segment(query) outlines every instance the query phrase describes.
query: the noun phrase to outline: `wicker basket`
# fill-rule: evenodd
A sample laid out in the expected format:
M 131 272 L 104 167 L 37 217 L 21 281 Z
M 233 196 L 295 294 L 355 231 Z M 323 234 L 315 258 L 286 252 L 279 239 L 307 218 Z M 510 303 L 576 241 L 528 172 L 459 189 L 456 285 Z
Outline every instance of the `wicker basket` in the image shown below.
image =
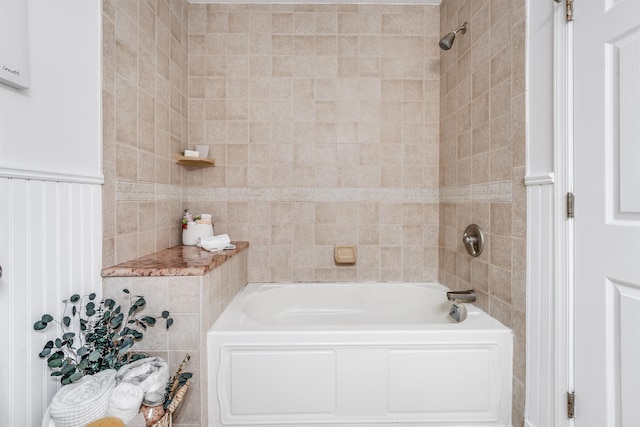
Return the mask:
M 169 406 L 166 410 L 164 416 L 158 421 L 151 427 L 172 427 L 172 421 L 173 413 L 177 410 L 181 403 L 189 387 L 190 381 L 191 380 L 187 380 L 185 384 L 177 391 L 175 396 L 173 400 Z

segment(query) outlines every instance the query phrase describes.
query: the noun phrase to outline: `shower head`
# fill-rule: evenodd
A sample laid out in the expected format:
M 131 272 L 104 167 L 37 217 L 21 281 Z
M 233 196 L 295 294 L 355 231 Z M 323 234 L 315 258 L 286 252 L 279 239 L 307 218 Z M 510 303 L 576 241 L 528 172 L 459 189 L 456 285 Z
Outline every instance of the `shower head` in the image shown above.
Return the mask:
M 441 49 L 445 50 L 449 50 L 452 46 L 457 33 L 460 32 L 463 34 L 467 32 L 468 22 L 466 22 L 455 30 L 447 34 L 440 40 L 439 45 Z

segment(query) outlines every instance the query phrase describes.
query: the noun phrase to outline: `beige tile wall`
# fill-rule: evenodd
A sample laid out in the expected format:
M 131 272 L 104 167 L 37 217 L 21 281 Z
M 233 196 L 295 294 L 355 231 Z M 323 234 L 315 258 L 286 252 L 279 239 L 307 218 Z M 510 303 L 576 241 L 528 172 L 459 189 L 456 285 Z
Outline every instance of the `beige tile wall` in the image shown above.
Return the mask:
M 438 263 L 439 97 L 438 6 L 320 5 L 190 5 L 189 12 L 189 145 L 208 144 L 217 162 L 216 168 L 189 172 L 187 202 L 192 211 L 213 213 L 217 233 L 227 232 L 235 239 L 251 241 L 250 281 L 411 280 L 436 280 Z M 354 267 L 335 267 L 332 248 L 336 243 L 358 245 L 358 261 Z
M 437 48 L 439 12 L 435 6 L 294 5 L 188 5 L 185 0 L 144 0 L 121 2 L 107 0 L 103 3 L 104 211 L 104 266 L 125 261 L 180 243 L 179 218 L 183 208 L 213 213 L 217 232 L 252 242 L 251 280 L 436 280 L 438 266 L 438 134 L 439 54 Z M 218 164 L 217 168 L 190 172 L 174 164 L 173 155 L 198 143 L 208 144 Z M 337 269 L 332 260 L 333 244 L 358 244 L 358 264 Z
M 525 0 L 443 0 L 440 11 L 440 31 L 442 35 L 469 21 L 469 32 L 457 36 L 452 49 L 441 53 L 440 120 L 440 248 L 439 279 L 443 283 L 455 289 L 474 288 L 479 292 L 478 304 L 515 331 L 513 425 L 523 426 L 525 366 L 525 241 L 526 234 L 524 174 L 525 170 Z M 477 258 L 469 257 L 461 242 L 464 229 L 471 222 L 481 226 L 487 241 L 483 254 Z
M 176 225 L 182 211 L 182 186 L 186 181 L 186 172 L 174 162 L 176 153 L 186 146 L 187 132 L 187 0 L 103 0 L 103 85 L 103 171 L 105 178 L 103 189 L 103 265 L 108 266 L 135 258 L 177 244 L 180 240 L 180 231 Z

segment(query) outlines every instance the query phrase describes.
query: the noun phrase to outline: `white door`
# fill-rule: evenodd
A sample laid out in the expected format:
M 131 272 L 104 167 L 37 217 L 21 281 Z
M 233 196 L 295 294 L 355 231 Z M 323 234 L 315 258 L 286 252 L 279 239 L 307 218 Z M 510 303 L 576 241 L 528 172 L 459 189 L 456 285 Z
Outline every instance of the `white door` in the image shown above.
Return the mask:
M 575 0 L 574 40 L 575 56 L 574 80 L 575 122 L 574 126 L 576 211 L 575 216 L 575 359 L 576 427 L 640 427 L 640 0 Z

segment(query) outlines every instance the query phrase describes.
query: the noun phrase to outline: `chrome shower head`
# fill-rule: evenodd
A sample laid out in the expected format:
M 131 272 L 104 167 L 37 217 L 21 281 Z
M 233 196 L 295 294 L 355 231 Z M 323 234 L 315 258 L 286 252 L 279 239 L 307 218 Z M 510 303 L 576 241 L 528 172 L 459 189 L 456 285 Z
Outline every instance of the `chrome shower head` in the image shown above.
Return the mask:
M 457 33 L 460 32 L 463 34 L 467 32 L 468 22 L 466 22 L 455 30 L 447 34 L 440 40 L 439 45 L 441 49 L 445 50 L 449 50 L 452 46 Z

